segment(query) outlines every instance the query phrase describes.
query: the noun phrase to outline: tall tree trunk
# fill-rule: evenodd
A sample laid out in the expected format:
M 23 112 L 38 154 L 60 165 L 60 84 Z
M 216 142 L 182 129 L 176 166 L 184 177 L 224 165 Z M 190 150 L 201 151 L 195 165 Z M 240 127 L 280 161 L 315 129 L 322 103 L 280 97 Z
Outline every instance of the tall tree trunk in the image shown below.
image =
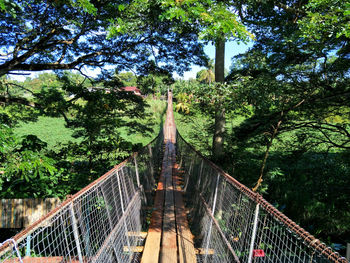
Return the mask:
M 215 127 L 213 139 L 213 143 L 212 147 L 213 155 L 214 160 L 221 160 L 223 156 L 224 136 L 226 119 L 225 118 L 225 108 L 221 105 L 219 103 L 216 107 L 215 118 Z M 224 82 L 225 58 L 225 39 L 221 38 L 216 41 L 215 69 L 215 82 Z

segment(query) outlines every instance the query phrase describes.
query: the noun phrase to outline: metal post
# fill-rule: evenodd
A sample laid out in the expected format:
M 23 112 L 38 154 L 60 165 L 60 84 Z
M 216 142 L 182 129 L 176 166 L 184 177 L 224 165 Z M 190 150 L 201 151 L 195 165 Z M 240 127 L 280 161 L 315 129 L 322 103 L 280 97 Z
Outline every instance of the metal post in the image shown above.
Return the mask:
M 202 159 L 200 168 L 198 178 L 199 176 L 197 184 L 197 192 L 199 190 L 200 186 L 201 179 L 202 175 L 203 167 L 204 162 L 203 159 Z
M 188 176 L 186 177 L 185 178 L 184 192 L 186 192 L 190 178 L 189 178 L 192 174 L 194 169 L 194 165 L 196 160 L 196 156 L 195 155 L 194 159 L 191 160 L 190 168 L 189 169 Z
M 350 262 L 350 243 L 347 243 L 346 255 L 346 259 Z
M 66 247 L 65 247 L 68 251 L 69 249 L 69 244 L 67 235 L 65 229 L 65 223 L 62 217 L 60 217 L 61 221 L 61 225 L 63 226 L 62 229 L 63 227 L 62 231 L 64 235 L 65 243 Z M 72 260 L 71 256 L 67 250 L 66 255 L 70 256 L 69 257 L 70 261 L 72 261 Z
M 150 145 L 148 145 L 149 154 L 149 158 L 150 172 L 151 176 L 150 179 L 151 183 L 151 187 L 154 187 L 155 183 L 154 176 L 154 168 L 153 157 L 152 146 Z
M 87 208 L 86 210 L 87 212 L 85 224 L 84 224 L 87 231 L 88 232 L 84 234 L 84 238 L 86 246 L 86 251 L 87 255 L 90 255 L 91 248 L 90 239 L 91 234 L 90 233 L 90 215 L 91 211 L 90 210 L 90 205 L 91 204 L 87 203 Z
M 122 212 L 124 216 L 125 211 L 124 208 L 123 198 L 120 179 L 119 172 L 118 170 L 117 172 L 117 176 L 118 188 L 120 197 Z M 131 248 L 128 235 L 128 231 L 126 223 L 124 218 L 124 226 L 126 238 L 127 242 L 128 250 L 130 254 L 129 257 L 129 258 L 131 262 L 131 258 L 132 254 L 130 252 L 132 251 Z
M 213 220 L 211 217 L 208 233 L 207 240 L 205 248 L 205 255 L 204 262 L 207 262 L 207 260 L 209 244 L 211 236 Z M 217 198 L 218 187 L 220 175 L 219 173 L 217 176 L 216 186 L 214 195 L 212 211 L 212 216 L 214 217 L 215 210 Z
M 106 195 L 103 187 L 102 186 L 100 187 L 104 200 L 105 200 L 106 210 L 107 214 L 110 227 L 110 231 L 112 232 L 114 228 L 114 227 L 111 215 L 109 209 Z M 118 259 L 118 255 L 116 247 L 112 243 L 113 250 L 115 254 L 116 259 Z
M 217 176 L 217 179 L 215 191 L 213 203 L 212 214 L 214 216 L 216 206 L 217 198 L 218 187 L 220 175 L 219 173 Z
M 257 230 L 258 219 L 259 211 L 259 204 L 257 204 L 256 207 L 255 211 L 254 222 L 252 236 L 250 246 L 248 261 L 248 263 L 251 263 L 253 258 L 253 254 L 254 246 Z
M 17 241 L 11 238 L 12 239 L 8 239 L 1 243 L 0 241 L 0 248 L 6 243 L 12 243 L 14 247 L 13 248 L 14 252 L 15 251 L 17 255 L 17 260 L 21 263 L 23 263 L 20 252 L 19 251 Z M 12 260 L 11 261 L 12 263 Z
M 110 212 L 108 208 L 108 204 L 106 195 L 104 190 L 103 189 L 102 185 L 100 188 L 102 193 L 103 198 L 105 202 L 106 210 L 108 219 L 110 226 L 110 231 L 112 231 L 114 227 L 113 228 L 112 218 L 110 214 Z
M 135 171 L 136 174 L 137 186 L 140 187 L 140 183 L 139 176 L 138 167 L 137 163 L 136 156 L 134 156 Z
M 194 160 L 195 159 L 191 159 L 191 161 L 188 174 L 191 175 L 192 173 L 193 166 Z
M 117 176 L 117 180 L 119 193 L 120 197 L 122 212 L 124 215 L 124 208 L 123 197 L 122 193 L 120 180 L 119 176 L 119 172 L 118 171 L 116 172 Z
M 79 262 L 82 263 L 83 263 L 83 259 L 82 255 L 81 250 L 79 239 L 78 229 L 77 225 L 77 221 L 75 217 L 74 212 L 73 203 L 71 203 L 70 206 L 70 210 L 72 222 L 73 231 L 74 237 L 76 244 L 78 254 Z
M 82 212 L 82 204 L 80 203 L 78 203 L 79 206 L 76 210 L 75 208 L 76 217 L 81 218 L 81 221 L 78 222 L 82 233 L 82 246 L 86 247 L 85 248 L 85 254 L 86 256 L 90 256 L 90 250 L 91 252 L 90 245 L 90 228 L 89 217 L 90 211 L 89 206 L 89 202 L 86 203 L 87 207 L 86 210 L 85 210 L 87 214 L 83 216 L 82 215 L 81 210 Z
M 31 245 L 31 234 L 29 234 L 26 239 L 26 257 L 30 257 Z
M 116 189 L 114 181 L 116 180 L 113 180 L 115 174 L 116 175 L 116 173 L 113 174 L 113 175 L 113 177 L 111 177 L 111 185 L 112 193 L 113 197 L 114 209 L 117 209 L 118 205 L 116 200 L 116 196 L 115 189 Z M 116 213 L 117 219 L 118 221 L 120 217 L 118 217 L 119 215 L 119 213 Z

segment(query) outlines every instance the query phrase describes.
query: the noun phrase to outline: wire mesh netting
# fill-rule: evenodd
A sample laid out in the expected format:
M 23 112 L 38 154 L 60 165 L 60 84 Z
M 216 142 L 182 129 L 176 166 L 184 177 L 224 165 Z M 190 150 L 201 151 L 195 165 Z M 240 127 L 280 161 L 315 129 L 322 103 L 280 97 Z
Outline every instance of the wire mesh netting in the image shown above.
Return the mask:
M 50 213 L 14 237 L 0 245 L 0 262 L 139 262 L 140 254 L 138 248 L 144 241 L 140 234 L 140 230 L 146 230 L 150 212 L 146 209 L 153 206 L 153 196 L 158 183 L 162 154 L 163 137 L 162 132 L 154 141 L 64 202 Z M 187 200 L 191 230 L 195 237 L 195 247 L 201 249 L 197 257 L 198 262 L 337 262 L 347 263 L 347 261 L 285 216 L 260 196 L 235 180 L 196 151 L 178 133 L 176 147 L 179 167 L 183 172 L 182 188 Z
M 197 258 L 198 262 L 304 262 L 349 262 L 344 258 L 342 258 L 330 248 L 308 233 L 276 209 L 259 195 L 255 193 L 229 176 L 199 153 L 178 134 L 177 139 L 177 156 L 180 168 L 184 171 L 185 176 L 183 190 L 187 196 L 191 229 L 195 237 L 195 247 L 205 250 Z
M 139 262 L 139 256 L 135 248 L 143 242 L 140 232 L 146 224 L 147 211 L 143 207 L 152 206 L 154 191 L 158 176 L 163 139 L 162 131 L 157 138 L 139 152 L 130 157 L 125 161 L 65 201 L 57 208 L 11 239 L 4 242 L 0 247 L 0 262 L 129 262 Z

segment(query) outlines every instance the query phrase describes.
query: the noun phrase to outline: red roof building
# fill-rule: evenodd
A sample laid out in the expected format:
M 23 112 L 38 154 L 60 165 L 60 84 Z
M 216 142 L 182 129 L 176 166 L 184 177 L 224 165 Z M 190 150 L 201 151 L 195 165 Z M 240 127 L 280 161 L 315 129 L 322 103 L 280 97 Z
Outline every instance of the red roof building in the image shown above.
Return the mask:
M 136 87 L 124 87 L 120 88 L 122 91 L 133 92 L 135 95 L 142 96 L 141 91 Z

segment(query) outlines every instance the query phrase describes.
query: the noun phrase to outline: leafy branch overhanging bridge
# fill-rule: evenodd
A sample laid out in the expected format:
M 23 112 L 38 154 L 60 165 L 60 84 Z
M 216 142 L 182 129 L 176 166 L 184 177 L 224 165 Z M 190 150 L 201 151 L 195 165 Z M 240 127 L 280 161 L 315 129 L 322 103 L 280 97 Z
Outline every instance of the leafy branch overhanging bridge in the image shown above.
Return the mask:
M 61 205 L 15 236 L 0 245 L 0 262 L 145 262 L 310 262 L 349 262 L 303 229 L 275 208 L 259 195 L 237 181 L 200 154 L 177 133 L 172 110 L 172 93 L 169 91 L 167 116 L 163 131 L 148 145 L 65 201 Z M 141 232 L 149 224 L 148 233 Z M 182 200 L 186 198 L 186 209 Z

